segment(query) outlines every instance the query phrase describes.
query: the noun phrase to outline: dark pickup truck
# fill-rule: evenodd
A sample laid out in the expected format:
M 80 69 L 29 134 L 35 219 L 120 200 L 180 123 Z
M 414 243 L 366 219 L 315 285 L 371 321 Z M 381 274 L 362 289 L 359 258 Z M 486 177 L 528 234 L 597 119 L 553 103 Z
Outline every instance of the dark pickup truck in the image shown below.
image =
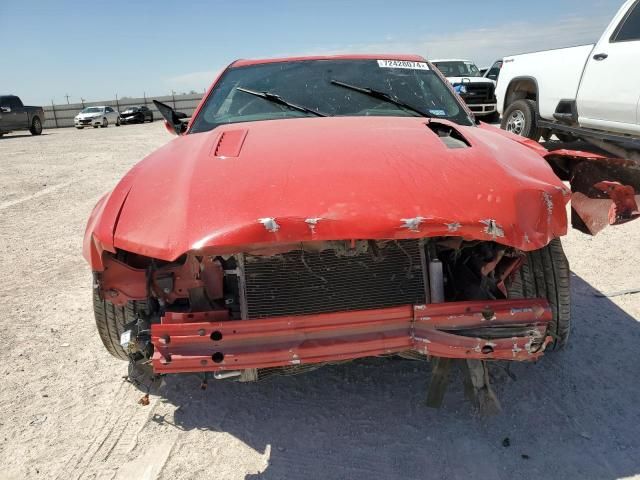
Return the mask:
M 44 118 L 44 112 L 42 107 L 34 106 L 24 106 L 20 98 L 14 95 L 0 95 L 0 136 L 6 133 L 18 130 L 29 130 L 32 135 L 39 135 L 42 133 Z

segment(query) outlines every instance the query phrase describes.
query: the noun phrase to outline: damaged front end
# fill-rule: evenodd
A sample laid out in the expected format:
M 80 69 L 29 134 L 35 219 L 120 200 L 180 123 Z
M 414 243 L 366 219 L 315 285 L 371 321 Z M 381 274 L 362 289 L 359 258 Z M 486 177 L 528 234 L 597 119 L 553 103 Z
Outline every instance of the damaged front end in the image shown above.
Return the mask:
M 536 360 L 554 340 L 549 328 L 553 321 L 553 310 L 547 299 L 523 291 L 516 280 L 528 256 L 519 250 L 490 241 L 469 241 L 459 237 L 441 237 L 425 239 L 313 242 L 300 243 L 296 249 L 271 254 L 199 255 L 192 252 L 171 263 L 122 252 L 103 255 L 104 271 L 96 273 L 96 287 L 101 297 L 121 307 L 138 303 L 145 306 L 123 332 L 122 344 L 135 361 L 151 361 L 155 373 L 214 372 L 219 378 L 236 377 L 246 380 L 257 379 L 261 372 L 283 371 L 364 357 L 395 354 L 425 359 L 435 357 L 486 360 Z
M 640 217 L 640 163 L 630 155 L 629 158 L 612 158 L 595 152 L 560 149 L 548 152 L 544 155 L 560 179 L 570 182 L 572 191 L 571 202 L 573 227 L 584 233 L 595 235 L 609 225 L 619 225 Z

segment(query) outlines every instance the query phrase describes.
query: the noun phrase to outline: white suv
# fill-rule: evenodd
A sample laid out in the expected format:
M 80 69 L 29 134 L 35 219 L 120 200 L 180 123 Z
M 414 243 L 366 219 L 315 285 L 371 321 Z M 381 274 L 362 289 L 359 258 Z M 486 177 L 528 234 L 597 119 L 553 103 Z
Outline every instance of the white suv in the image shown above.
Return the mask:
M 108 106 L 91 106 L 83 109 L 74 119 L 74 124 L 76 128 L 81 129 L 85 127 L 93 126 L 95 128 L 101 127 L 106 128 L 110 123 L 120 126 L 121 121 L 119 112 Z

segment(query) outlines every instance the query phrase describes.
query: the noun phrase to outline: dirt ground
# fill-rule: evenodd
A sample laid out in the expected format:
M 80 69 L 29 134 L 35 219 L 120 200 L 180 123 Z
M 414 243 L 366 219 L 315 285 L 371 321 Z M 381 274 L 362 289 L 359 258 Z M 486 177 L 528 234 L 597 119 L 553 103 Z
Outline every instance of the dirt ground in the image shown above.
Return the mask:
M 563 242 L 573 270 L 572 283 L 574 328 L 569 349 L 548 355 L 535 364 L 492 365 L 494 384 L 504 410 L 496 417 L 480 418 L 464 400 L 461 379 L 454 378 L 440 412 L 424 407 L 430 365 L 406 360 L 372 359 L 321 369 L 302 376 L 277 377 L 253 384 L 216 382 L 203 392 L 195 376 L 169 376 L 147 406 L 138 405 L 142 392 L 123 380 L 128 366 L 107 354 L 99 340 L 91 309 L 91 272 L 80 254 L 85 221 L 95 203 L 140 158 L 171 139 L 159 122 L 146 125 L 79 131 L 74 129 L 46 130 L 41 137 L 13 134 L 0 139 L 0 277 L 0 339 L 6 359 L 0 365 L 0 479 L 42 478 L 47 479 L 334 479 L 511 478 L 616 479 L 640 476 L 640 294 L 603 298 L 596 294 L 640 287 L 640 221 L 605 231 L 594 239 L 572 231 Z

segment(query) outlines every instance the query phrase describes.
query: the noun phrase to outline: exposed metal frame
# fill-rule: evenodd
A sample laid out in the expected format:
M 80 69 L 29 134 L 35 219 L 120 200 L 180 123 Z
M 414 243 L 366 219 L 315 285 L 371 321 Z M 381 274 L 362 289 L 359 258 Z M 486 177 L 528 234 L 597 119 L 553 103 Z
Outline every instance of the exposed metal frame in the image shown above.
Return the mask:
M 248 307 L 246 295 L 245 265 L 244 260 L 244 253 L 240 253 L 235 255 L 237 263 L 237 275 L 239 292 L 239 296 L 241 315 L 241 320 L 248 320 Z
M 630 149 L 636 150 L 640 150 L 640 138 L 627 136 L 622 134 L 617 134 L 602 132 L 595 130 L 582 127 L 571 126 L 538 118 L 538 127 L 543 128 L 560 131 L 572 134 L 577 137 L 583 137 L 592 138 L 614 142 Z
M 546 333 L 552 314 L 548 300 L 530 299 L 467 301 L 425 305 L 408 305 L 378 309 L 296 316 L 274 317 L 248 321 L 223 319 L 218 311 L 215 317 L 209 312 L 167 312 L 160 323 L 151 326 L 154 353 L 152 363 L 156 373 L 172 373 L 238 370 L 330 362 L 373 356 L 411 352 L 427 356 L 484 360 L 506 360 L 525 361 L 539 358 L 553 338 Z

